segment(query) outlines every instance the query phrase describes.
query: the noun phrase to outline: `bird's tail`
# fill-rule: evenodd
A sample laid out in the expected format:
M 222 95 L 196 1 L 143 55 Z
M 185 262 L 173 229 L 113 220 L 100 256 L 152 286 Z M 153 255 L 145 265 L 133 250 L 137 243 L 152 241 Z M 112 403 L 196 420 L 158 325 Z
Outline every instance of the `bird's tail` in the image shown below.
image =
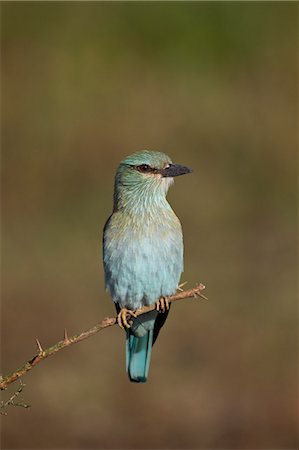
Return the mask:
M 153 340 L 153 330 L 147 331 L 145 335 L 141 337 L 137 337 L 128 329 L 126 340 L 126 356 L 127 372 L 129 376 L 130 381 L 135 382 L 146 382 L 148 376 Z

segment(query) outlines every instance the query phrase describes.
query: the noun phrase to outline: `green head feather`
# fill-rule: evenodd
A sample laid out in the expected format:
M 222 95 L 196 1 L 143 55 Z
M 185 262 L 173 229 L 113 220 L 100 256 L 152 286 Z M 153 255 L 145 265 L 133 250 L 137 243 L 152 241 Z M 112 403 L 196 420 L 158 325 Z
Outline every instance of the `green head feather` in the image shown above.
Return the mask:
M 128 167 L 132 166 L 136 166 L 144 164 L 148 165 L 153 168 L 159 169 L 163 169 L 167 165 L 172 163 L 170 157 L 163 153 L 154 151 L 143 150 L 135 153 L 129 156 L 122 161 L 119 167 L 125 166 Z
M 164 153 L 144 150 L 133 154 L 124 159 L 120 164 L 117 170 L 115 178 L 114 203 L 114 211 L 122 208 L 137 209 L 137 207 L 142 207 L 142 204 L 156 203 L 160 200 L 164 200 L 169 187 L 173 183 L 173 178 L 167 178 L 162 176 L 161 171 L 167 167 L 172 163 L 171 159 Z

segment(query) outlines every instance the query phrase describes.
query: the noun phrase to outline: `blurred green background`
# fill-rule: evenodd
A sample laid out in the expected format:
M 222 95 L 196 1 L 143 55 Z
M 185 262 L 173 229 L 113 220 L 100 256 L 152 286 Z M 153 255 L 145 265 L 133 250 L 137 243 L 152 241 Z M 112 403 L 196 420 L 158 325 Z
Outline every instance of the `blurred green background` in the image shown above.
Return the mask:
M 61 338 L 65 326 L 70 334 L 81 332 L 115 311 L 104 289 L 101 256 L 101 232 L 112 207 L 113 176 L 120 159 L 140 149 L 160 150 L 170 155 L 175 162 L 193 167 L 193 175 L 177 180 L 168 197 L 181 220 L 185 238 L 185 270 L 182 281 L 188 280 L 189 287 L 200 281 L 206 284 L 209 301 L 185 301 L 175 305 L 154 349 L 149 380 L 146 385 L 129 384 L 125 371 L 125 339 L 120 329 L 111 328 L 47 360 L 25 377 L 24 402 L 32 404 L 32 409 L 11 408 L 2 425 L 2 447 L 9 449 L 170 449 L 297 448 L 296 368 L 297 364 L 297 123 L 297 46 L 298 4 L 294 2 L 216 3 L 162 2 L 146 3 L 2 2 L 2 372 L 7 374 L 35 354 L 35 336 L 47 347 Z M 16 388 L 12 386 L 5 398 Z

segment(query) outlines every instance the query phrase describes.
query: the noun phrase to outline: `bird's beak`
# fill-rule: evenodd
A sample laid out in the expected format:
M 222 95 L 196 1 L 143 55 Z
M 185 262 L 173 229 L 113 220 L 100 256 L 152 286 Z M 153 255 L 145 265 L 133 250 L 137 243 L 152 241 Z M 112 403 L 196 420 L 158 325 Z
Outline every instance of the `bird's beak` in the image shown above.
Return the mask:
M 161 170 L 160 173 L 162 176 L 163 177 L 173 177 L 182 175 L 187 174 L 193 172 L 191 171 L 193 170 L 188 167 L 176 164 L 169 164 L 169 166 L 164 169 Z

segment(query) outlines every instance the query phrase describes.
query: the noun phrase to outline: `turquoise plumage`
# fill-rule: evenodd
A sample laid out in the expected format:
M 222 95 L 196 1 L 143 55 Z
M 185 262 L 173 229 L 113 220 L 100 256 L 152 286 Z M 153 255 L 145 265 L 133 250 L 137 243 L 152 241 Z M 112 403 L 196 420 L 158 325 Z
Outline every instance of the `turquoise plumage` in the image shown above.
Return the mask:
M 114 301 L 120 320 L 120 325 L 126 327 L 126 349 L 127 371 L 131 381 L 145 382 L 148 375 L 152 346 L 156 339 L 160 329 L 167 317 L 168 311 L 152 311 L 132 319 L 131 326 L 127 328 L 126 315 L 128 309 L 132 311 L 145 305 L 152 305 L 161 297 L 166 297 L 175 293 L 183 270 L 183 241 L 181 224 L 166 199 L 167 190 L 173 181 L 173 177 L 191 172 L 189 168 L 172 163 L 168 156 L 160 152 L 140 151 L 126 158 L 117 169 L 115 179 L 113 212 L 106 223 L 103 238 L 103 257 L 106 288 Z

